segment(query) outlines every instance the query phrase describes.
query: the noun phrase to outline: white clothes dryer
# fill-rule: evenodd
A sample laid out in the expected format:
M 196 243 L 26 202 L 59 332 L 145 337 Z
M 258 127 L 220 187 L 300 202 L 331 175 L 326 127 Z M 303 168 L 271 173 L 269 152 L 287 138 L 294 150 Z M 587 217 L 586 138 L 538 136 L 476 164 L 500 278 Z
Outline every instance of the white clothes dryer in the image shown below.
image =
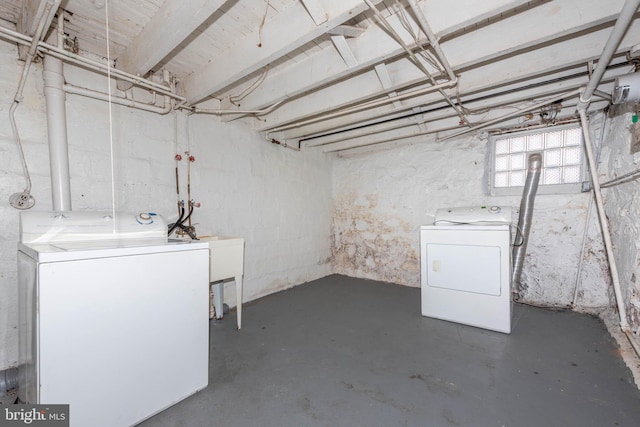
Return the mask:
M 506 333 L 511 333 L 512 300 L 511 295 L 511 236 L 510 227 L 512 211 L 510 207 L 493 206 L 443 209 L 437 210 L 434 225 L 421 227 L 421 307 L 423 316 L 445 320 Z

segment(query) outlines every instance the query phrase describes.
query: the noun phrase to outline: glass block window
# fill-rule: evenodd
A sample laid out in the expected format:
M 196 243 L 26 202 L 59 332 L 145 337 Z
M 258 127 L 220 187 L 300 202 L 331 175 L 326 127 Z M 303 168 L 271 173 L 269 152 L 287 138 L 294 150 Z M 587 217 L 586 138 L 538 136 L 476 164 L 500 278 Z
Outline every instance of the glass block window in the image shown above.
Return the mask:
M 523 187 L 526 179 L 529 155 L 535 153 L 542 153 L 542 171 L 539 186 L 560 186 L 569 184 L 578 187 L 583 180 L 584 162 L 582 131 L 581 127 L 571 126 L 542 131 L 514 133 L 492 137 L 493 151 L 491 182 L 492 194 L 494 189 L 505 189 L 517 187 Z

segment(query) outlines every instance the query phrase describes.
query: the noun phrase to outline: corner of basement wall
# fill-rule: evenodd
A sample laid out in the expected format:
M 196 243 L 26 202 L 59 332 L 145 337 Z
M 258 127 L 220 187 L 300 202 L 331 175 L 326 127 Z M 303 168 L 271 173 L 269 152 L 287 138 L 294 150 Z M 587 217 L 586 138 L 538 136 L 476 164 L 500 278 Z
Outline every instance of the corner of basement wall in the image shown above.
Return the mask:
M 192 166 L 192 189 L 195 198 L 203 204 L 195 216 L 199 233 L 203 235 L 222 235 L 245 238 L 244 302 L 249 301 L 332 274 L 330 237 L 331 217 L 331 157 L 318 150 L 303 149 L 299 152 L 269 143 L 246 124 L 239 122 L 226 123 L 214 116 L 202 115 L 183 118 L 179 138 L 180 150 L 188 150 L 197 157 Z M 231 307 L 235 306 L 235 284 L 225 284 L 225 300 Z
M 190 150 L 197 160 L 192 164 L 192 198 L 202 204 L 193 217 L 199 234 L 218 234 L 245 237 L 245 302 L 331 274 L 331 158 L 317 149 L 297 152 L 269 144 L 244 122 L 223 123 L 219 118 L 208 116 L 186 118 L 182 113 L 160 115 L 113 105 L 114 166 L 117 210 L 134 212 L 155 211 L 172 221 L 176 215 L 175 154 Z M 111 167 L 108 105 L 104 102 L 69 94 L 66 99 L 72 200 L 73 210 L 111 210 Z M 9 196 L 24 189 L 25 183 L 7 115 L 0 114 L 0 219 L 4 226 L 0 244 L 0 370 L 15 366 L 18 360 L 17 255 L 19 212 L 8 205 Z M 46 117 L 43 98 L 41 64 L 33 64 L 25 90 L 25 101 L 18 107 L 16 115 L 32 180 L 32 193 L 36 199 L 34 210 L 50 211 L 51 203 Z M 11 105 L 21 68 L 15 46 L 0 41 L 0 105 Z M 72 84 L 105 91 L 106 77 L 65 64 L 65 78 Z M 183 200 L 187 198 L 186 162 L 180 164 L 180 182 Z M 231 305 L 235 298 L 232 285 L 225 298 Z
M 487 194 L 486 173 L 489 141 L 485 132 L 443 142 L 428 138 L 418 141 L 414 140 L 387 150 L 378 149 L 340 156 L 335 159 L 333 170 L 333 205 L 332 240 L 333 265 L 336 272 L 345 275 L 420 287 L 419 229 L 421 225 L 432 224 L 436 209 L 447 207 L 493 205 L 519 207 L 520 196 L 491 196 Z M 589 193 L 539 195 L 536 200 L 529 244 L 522 277 L 527 289 L 522 301 L 536 305 L 570 307 L 578 284 L 578 307 L 584 312 L 597 313 L 609 305 L 608 274 L 595 212 L 587 219 Z M 585 261 L 578 277 L 583 238 L 587 239 Z
M 637 341 L 640 328 L 640 202 L 638 187 L 638 179 L 603 189 L 604 202 L 610 226 L 616 261 L 618 268 L 621 289 L 630 326 L 635 335 Z M 632 123 L 632 115 L 636 113 L 628 106 L 613 106 L 609 114 L 610 125 L 606 137 L 601 159 L 601 181 L 605 182 L 629 173 L 640 170 L 640 153 L 631 153 L 632 129 L 640 125 Z M 611 297 L 612 305 L 616 305 L 613 293 Z

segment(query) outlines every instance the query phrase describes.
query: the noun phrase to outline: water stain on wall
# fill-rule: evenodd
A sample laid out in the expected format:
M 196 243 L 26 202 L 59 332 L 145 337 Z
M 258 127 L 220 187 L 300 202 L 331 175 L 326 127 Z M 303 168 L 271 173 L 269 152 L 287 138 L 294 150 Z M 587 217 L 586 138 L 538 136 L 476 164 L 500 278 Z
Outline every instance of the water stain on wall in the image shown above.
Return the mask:
M 418 287 L 420 283 L 420 272 L 418 234 L 410 224 L 400 218 L 377 212 L 378 194 L 367 194 L 361 197 L 354 191 L 347 191 L 335 198 L 332 229 L 332 248 L 334 267 L 336 272 L 348 275 Z

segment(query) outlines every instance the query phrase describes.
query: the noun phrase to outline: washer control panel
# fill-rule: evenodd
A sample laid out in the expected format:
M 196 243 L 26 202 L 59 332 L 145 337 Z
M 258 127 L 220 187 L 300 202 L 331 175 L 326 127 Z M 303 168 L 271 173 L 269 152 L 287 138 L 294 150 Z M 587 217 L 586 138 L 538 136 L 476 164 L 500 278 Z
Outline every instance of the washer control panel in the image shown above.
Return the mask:
M 453 225 L 457 224 L 478 225 L 499 225 L 510 224 L 512 221 L 512 208 L 509 206 L 475 206 L 471 207 L 464 207 L 442 208 L 437 210 L 435 216 L 434 225 Z
M 80 241 L 143 239 L 167 239 L 167 224 L 163 217 L 153 212 L 142 212 L 138 213 L 124 212 L 107 212 L 72 211 L 49 212 L 39 211 L 25 211 L 20 214 L 20 237 L 22 243 L 42 243 Z

